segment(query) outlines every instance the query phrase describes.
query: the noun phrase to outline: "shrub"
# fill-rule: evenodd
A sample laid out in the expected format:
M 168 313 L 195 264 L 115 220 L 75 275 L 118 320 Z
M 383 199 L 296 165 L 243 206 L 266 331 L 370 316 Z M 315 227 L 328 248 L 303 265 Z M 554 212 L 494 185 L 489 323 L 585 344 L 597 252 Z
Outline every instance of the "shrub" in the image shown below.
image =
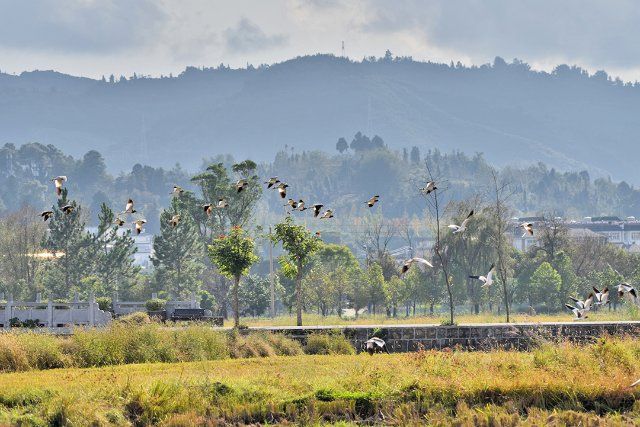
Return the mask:
M 151 323 L 151 319 L 147 313 L 140 312 L 136 312 L 123 316 L 119 317 L 115 323 L 132 326 L 136 326 L 143 325 Z
M 281 334 L 275 334 L 271 333 L 265 335 L 265 338 L 273 348 L 277 355 L 286 356 L 292 356 L 299 355 L 303 354 L 302 346 L 298 341 L 288 338 Z
M 20 343 L 16 336 L 12 334 L 0 334 L 0 371 L 12 372 L 13 371 L 24 371 L 31 368 L 27 354 L 24 347 Z
M 349 341 L 340 333 L 316 333 L 309 335 L 306 346 L 304 348 L 304 352 L 307 354 L 355 354 L 355 350 Z
M 100 310 L 112 312 L 113 311 L 112 302 L 110 298 L 108 297 L 99 297 L 95 299 L 97 300 L 96 301 Z
M 145 306 L 148 312 L 149 311 L 161 311 L 165 309 L 166 304 L 166 300 L 160 299 L 153 299 L 146 301 Z
M 179 360 L 183 361 L 212 360 L 222 359 L 230 357 L 228 339 L 225 333 L 198 326 L 190 326 L 188 328 L 174 331 L 174 341 Z
M 40 369 L 47 369 L 62 368 L 71 365 L 71 359 L 63 352 L 62 339 L 54 336 L 30 332 L 16 335 L 17 340 L 25 351 L 29 358 L 29 363 L 33 368 Z

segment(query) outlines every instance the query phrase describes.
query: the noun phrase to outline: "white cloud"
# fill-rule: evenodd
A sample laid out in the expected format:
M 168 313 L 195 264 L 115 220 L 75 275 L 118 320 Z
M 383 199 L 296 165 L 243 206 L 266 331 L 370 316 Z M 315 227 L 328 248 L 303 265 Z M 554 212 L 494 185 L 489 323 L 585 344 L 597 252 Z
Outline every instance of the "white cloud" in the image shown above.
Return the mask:
M 238 22 L 235 27 L 228 28 L 224 31 L 224 35 L 227 51 L 231 53 L 248 53 L 258 51 L 262 51 L 285 45 L 288 41 L 288 36 L 281 34 L 267 35 L 262 29 L 249 19 L 243 17 Z

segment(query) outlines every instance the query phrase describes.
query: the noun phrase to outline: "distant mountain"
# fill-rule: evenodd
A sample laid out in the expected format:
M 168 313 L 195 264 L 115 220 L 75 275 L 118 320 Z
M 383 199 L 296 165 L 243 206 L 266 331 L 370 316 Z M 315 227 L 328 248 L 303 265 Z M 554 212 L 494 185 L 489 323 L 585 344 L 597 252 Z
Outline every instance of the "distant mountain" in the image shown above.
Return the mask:
M 224 67 L 201 69 L 189 67 L 177 77 L 94 80 L 47 71 L 25 72 L 18 76 L 0 73 L 0 142 L 53 144 L 76 157 L 93 148 L 103 153 L 111 170 L 129 169 L 136 162 L 169 166 L 179 162 L 188 169 L 200 165 L 202 158 L 221 153 L 232 153 L 236 158 L 271 159 L 275 151 L 287 145 L 299 151 L 314 149 L 333 150 L 339 136 L 349 140 L 356 131 L 380 135 L 391 149 L 414 146 L 485 153 L 486 160 L 498 165 L 542 162 L 562 170 L 587 168 L 597 175 L 607 174 L 636 184 L 640 183 L 640 168 L 636 167 L 640 152 L 640 88 L 599 72 L 591 75 L 579 68 L 560 65 L 551 73 L 531 71 L 528 65 L 516 59 L 510 64 L 497 57 L 493 64 L 476 67 L 418 62 L 405 58 L 366 59 L 360 62 L 324 55 L 297 58 L 270 66 L 234 70 Z

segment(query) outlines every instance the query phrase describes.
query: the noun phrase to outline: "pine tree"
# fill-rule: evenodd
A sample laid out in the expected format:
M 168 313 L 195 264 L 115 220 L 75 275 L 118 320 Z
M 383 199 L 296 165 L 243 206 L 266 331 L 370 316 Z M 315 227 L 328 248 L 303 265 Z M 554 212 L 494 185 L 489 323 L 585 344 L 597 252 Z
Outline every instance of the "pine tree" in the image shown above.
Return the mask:
M 134 243 L 134 239 L 131 236 L 131 230 L 127 230 L 124 234 L 119 233 L 118 229 L 114 224 L 115 216 L 113 212 L 104 202 L 101 206 L 101 212 L 98 216 L 99 220 L 98 232 L 92 236 L 93 244 L 96 248 L 96 253 L 94 265 L 94 272 L 104 287 L 101 293 L 107 295 L 117 289 L 121 286 L 132 281 L 132 280 L 141 269 L 133 264 L 133 256 L 137 250 Z
M 85 224 L 82 218 L 82 208 L 77 202 L 68 200 L 67 190 L 63 189 L 61 196 L 58 200 L 57 205 L 53 207 L 53 216 L 49 221 L 49 231 L 43 246 L 47 250 L 56 255 L 50 263 L 50 276 L 58 278 L 47 282 L 49 292 L 58 297 L 68 297 L 73 288 L 79 289 L 81 279 L 91 271 L 93 260 L 91 238 L 85 230 Z M 65 205 L 69 205 L 73 208 L 70 213 L 66 213 L 61 210 Z
M 156 269 L 154 278 L 157 288 L 168 292 L 175 296 L 184 295 L 190 291 L 197 291 L 201 283 L 200 276 L 204 268 L 203 261 L 204 248 L 195 224 L 190 215 L 184 210 L 180 209 L 178 198 L 174 198 L 170 208 L 163 211 L 160 218 L 160 235 L 156 236 L 153 243 L 154 251 L 152 261 Z M 171 218 L 177 214 L 181 215 L 181 220 L 175 227 L 170 224 Z

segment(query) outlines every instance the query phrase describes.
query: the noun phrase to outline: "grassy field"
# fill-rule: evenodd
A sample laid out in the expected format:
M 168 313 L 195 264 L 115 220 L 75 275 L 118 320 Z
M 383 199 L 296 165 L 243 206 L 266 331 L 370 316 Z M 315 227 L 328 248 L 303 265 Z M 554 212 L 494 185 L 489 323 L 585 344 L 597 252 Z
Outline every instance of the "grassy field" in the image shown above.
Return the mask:
M 313 314 L 303 314 L 303 325 L 362 325 L 405 324 L 434 324 L 439 325 L 448 320 L 448 315 L 444 314 L 433 316 L 423 316 L 407 317 L 401 316 L 394 318 L 383 315 L 362 315 L 357 319 L 341 318 L 336 315 L 324 316 Z M 590 312 L 587 320 L 598 321 L 640 320 L 640 311 L 635 308 L 625 306 L 616 311 L 603 310 Z M 292 326 L 296 324 L 296 316 L 281 315 L 273 319 L 266 317 L 246 317 L 241 319 L 241 324 L 249 326 Z M 531 316 L 524 314 L 512 314 L 511 322 L 565 322 L 573 320 L 573 315 L 567 311 L 566 313 L 546 314 Z M 477 315 L 467 314 L 456 315 L 455 319 L 458 324 L 491 323 L 505 323 L 505 316 L 487 313 Z
M 545 344 L 530 352 L 426 352 L 390 355 L 293 356 L 196 362 L 141 364 L 83 369 L 77 368 L 0 374 L 0 424 L 45 425 L 194 425 L 294 423 L 312 425 L 331 423 L 407 424 L 512 426 L 521 425 L 637 425 L 640 421 L 640 405 L 635 401 L 640 392 L 627 386 L 640 375 L 640 343 L 636 340 L 603 339 L 585 347 Z

